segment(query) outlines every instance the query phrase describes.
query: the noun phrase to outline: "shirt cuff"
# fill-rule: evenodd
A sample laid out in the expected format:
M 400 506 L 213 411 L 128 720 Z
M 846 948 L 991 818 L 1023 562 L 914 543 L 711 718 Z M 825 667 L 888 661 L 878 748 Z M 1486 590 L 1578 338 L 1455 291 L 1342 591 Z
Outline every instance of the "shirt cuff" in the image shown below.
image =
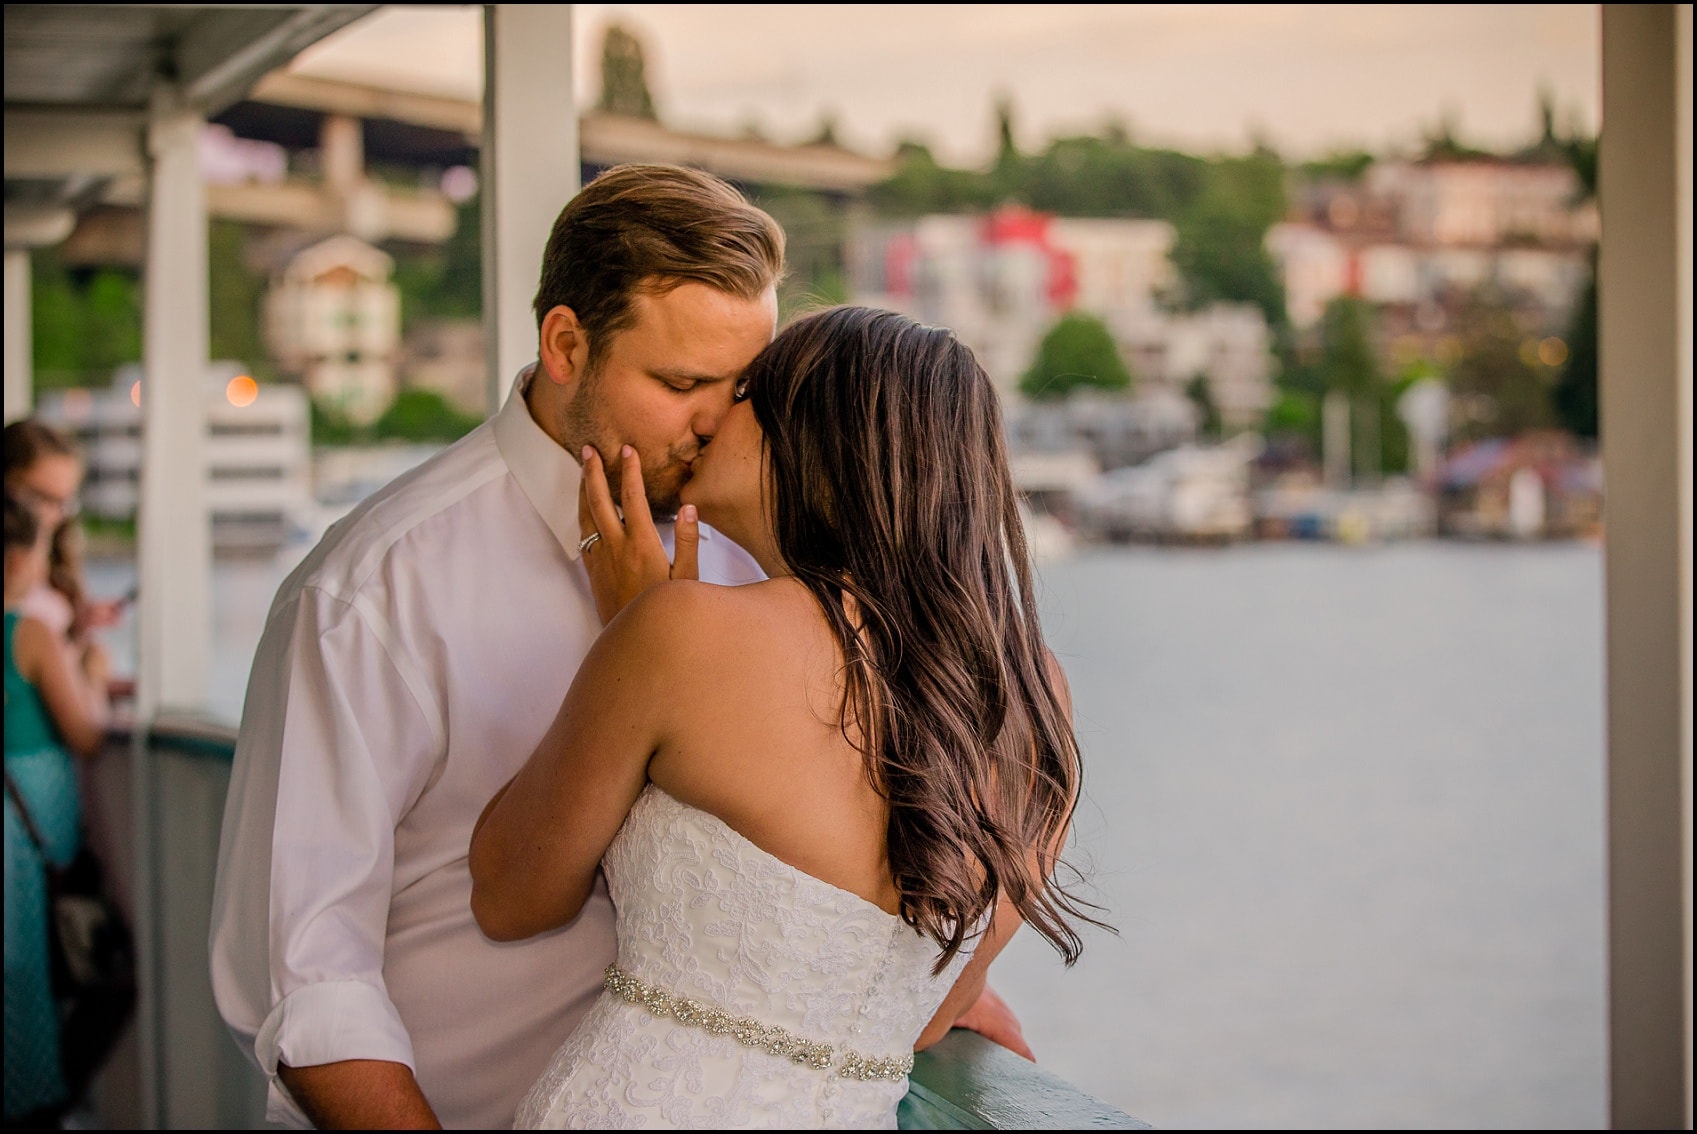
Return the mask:
M 293 1126 L 305 1119 L 276 1078 L 279 1062 L 295 1068 L 358 1059 L 400 1062 L 416 1073 L 413 1050 L 409 1035 L 392 1002 L 380 988 L 366 981 L 348 980 L 310 983 L 283 997 L 266 1017 L 255 1038 L 254 1051 L 260 1067 L 271 1078 L 267 1118 Z

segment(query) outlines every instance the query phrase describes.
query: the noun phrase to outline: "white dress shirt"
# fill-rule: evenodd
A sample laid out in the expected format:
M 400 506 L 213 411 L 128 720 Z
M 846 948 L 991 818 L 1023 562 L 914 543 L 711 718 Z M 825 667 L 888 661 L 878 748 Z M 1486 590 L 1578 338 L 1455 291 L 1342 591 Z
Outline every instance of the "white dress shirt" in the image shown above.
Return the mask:
M 510 1127 L 518 1103 L 597 995 L 615 949 L 611 907 L 601 884 L 573 924 L 522 942 L 498 944 L 483 937 L 471 914 L 467 852 L 474 823 L 493 794 L 520 769 L 551 722 L 600 625 L 578 549 L 579 466 L 530 418 L 521 380 L 501 411 L 465 438 L 372 496 L 330 531 L 279 589 L 253 664 L 224 816 L 210 934 L 212 984 L 220 1013 L 270 1081 L 269 1119 L 304 1126 L 305 1116 L 276 1079 L 277 1064 L 304 1066 L 351 1059 L 389 1060 L 410 1066 L 446 1127 Z M 747 552 L 703 526 L 701 578 L 732 585 L 763 577 Z

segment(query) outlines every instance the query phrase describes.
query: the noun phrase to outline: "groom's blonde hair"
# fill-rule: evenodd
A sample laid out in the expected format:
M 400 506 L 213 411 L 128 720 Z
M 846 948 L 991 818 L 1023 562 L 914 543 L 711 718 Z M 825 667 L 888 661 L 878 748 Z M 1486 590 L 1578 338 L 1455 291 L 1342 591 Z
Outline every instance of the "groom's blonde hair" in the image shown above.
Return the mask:
M 752 300 L 777 283 L 784 273 L 785 237 L 777 222 L 724 180 L 700 170 L 664 164 L 626 164 L 610 168 L 585 187 L 559 214 L 545 249 L 539 289 L 533 304 L 539 328 L 548 312 L 559 305 L 571 308 L 588 337 L 590 369 L 594 368 L 613 337 L 634 323 L 633 299 L 636 294 L 662 295 L 687 282 L 697 282 L 732 296 Z

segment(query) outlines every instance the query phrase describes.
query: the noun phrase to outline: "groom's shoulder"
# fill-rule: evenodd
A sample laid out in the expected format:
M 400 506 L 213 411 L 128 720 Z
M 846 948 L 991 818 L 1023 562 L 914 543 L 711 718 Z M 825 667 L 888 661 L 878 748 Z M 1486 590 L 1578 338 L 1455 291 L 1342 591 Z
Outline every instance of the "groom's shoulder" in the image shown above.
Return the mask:
M 408 554 L 416 531 L 459 508 L 474 506 L 477 492 L 509 474 L 487 421 L 457 442 L 431 456 L 369 495 L 345 517 L 333 524 L 284 585 L 278 599 L 303 587 L 315 587 L 347 599 L 358 593 L 392 556 Z M 453 541 L 438 541 L 451 548 Z

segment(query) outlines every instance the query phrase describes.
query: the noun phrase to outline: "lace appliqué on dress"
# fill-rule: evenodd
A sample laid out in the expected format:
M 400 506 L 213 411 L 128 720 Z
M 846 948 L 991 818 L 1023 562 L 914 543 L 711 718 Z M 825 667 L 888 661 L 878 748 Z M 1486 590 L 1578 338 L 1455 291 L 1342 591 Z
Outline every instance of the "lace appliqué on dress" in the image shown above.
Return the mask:
M 681 803 L 649 784 L 604 858 L 603 867 L 616 910 L 619 968 L 638 980 L 728 1013 L 775 1025 L 812 1043 L 899 1059 L 907 1055 L 969 958 L 965 949 L 935 978 L 936 944 L 870 902 L 803 873 L 761 850 L 716 817 Z M 521 1105 L 515 1125 L 521 1128 L 892 1128 L 907 1080 L 853 1081 L 656 1015 L 604 992 Z

